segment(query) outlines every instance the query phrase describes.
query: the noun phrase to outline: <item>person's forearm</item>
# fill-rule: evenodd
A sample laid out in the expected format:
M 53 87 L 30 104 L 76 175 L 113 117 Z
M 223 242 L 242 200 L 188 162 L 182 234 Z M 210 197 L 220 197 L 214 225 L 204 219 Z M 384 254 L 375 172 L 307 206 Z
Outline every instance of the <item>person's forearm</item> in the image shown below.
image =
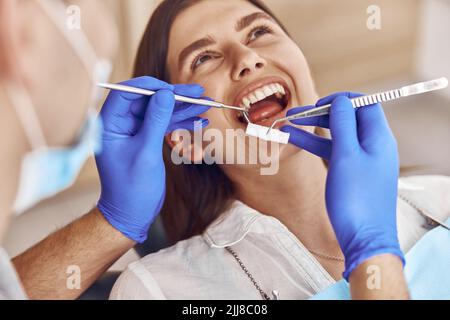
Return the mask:
M 388 254 L 383 254 L 369 259 L 357 267 L 351 274 L 349 279 L 352 297 L 355 300 L 380 300 L 403 299 L 409 299 L 409 294 L 403 271 L 403 265 L 401 259 L 394 255 Z
M 51 235 L 22 254 L 14 258 L 13 261 L 23 285 L 30 299 L 76 299 L 120 257 L 136 244 L 111 226 L 97 209 L 93 209 L 91 212 Z M 80 289 L 73 288 L 73 284 L 77 283 L 74 278 L 76 270 L 80 270 Z

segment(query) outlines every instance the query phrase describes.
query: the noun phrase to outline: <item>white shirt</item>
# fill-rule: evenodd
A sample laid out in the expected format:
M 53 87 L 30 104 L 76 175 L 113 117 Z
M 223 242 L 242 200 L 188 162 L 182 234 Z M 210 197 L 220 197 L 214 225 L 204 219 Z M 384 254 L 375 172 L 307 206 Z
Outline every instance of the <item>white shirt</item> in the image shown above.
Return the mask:
M 110 299 L 201 299 L 209 300 L 222 299 L 226 300 L 261 299 L 261 295 L 237 261 L 224 247 L 231 246 L 263 291 L 271 296 L 272 289 L 278 291 L 280 299 L 307 299 L 336 282 L 318 261 L 290 231 L 277 219 L 260 213 L 237 200 L 233 206 L 208 228 L 204 234 L 182 241 L 171 247 L 149 255 L 140 260 L 129 265 L 117 281 L 110 295 Z M 450 215 L 450 177 L 438 176 L 418 176 L 399 179 L 399 194 L 409 199 L 417 207 L 431 215 L 438 220 L 445 221 Z M 398 236 L 402 250 L 406 252 L 431 228 L 426 219 L 412 206 L 399 198 L 397 206 Z
M 14 268 L 8 255 L 4 249 L 0 246 L 0 300 L 26 300 L 27 297 Z

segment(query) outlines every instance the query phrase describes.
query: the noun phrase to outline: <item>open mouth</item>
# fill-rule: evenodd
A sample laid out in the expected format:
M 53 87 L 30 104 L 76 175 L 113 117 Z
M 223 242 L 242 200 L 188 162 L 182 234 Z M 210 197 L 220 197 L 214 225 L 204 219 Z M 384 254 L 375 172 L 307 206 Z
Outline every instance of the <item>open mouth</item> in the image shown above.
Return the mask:
M 270 126 L 272 122 L 284 116 L 285 110 L 289 103 L 291 95 L 290 91 L 286 84 L 279 82 L 274 82 L 262 86 L 245 95 L 237 101 L 241 107 L 245 107 L 249 110 L 248 115 L 250 121 L 255 124 L 266 126 Z M 241 112 L 237 116 L 239 121 L 245 124 L 248 123 Z

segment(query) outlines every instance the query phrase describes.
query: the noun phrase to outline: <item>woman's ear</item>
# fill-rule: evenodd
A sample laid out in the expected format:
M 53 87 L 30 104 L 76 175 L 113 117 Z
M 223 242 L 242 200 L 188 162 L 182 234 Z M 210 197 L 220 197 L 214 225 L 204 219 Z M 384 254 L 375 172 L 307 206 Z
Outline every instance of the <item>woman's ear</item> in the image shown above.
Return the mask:
M 204 153 L 202 142 L 196 142 L 194 138 L 194 134 L 192 132 L 185 130 L 177 130 L 165 136 L 165 142 L 168 144 L 172 151 L 171 150 L 172 160 L 175 157 L 179 159 L 183 159 L 183 163 L 202 163 L 203 159 Z

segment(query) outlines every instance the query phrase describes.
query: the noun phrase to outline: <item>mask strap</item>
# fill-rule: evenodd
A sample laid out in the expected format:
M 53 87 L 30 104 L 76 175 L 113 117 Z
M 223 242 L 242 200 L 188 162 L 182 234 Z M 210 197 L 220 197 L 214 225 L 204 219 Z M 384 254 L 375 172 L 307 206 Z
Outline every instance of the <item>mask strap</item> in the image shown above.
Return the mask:
M 73 33 L 69 34 L 68 30 L 65 26 L 64 22 L 60 19 L 60 15 L 57 10 L 63 13 L 63 17 L 66 11 L 64 2 L 60 0 L 53 2 L 45 0 L 38 0 L 38 3 L 72 48 L 81 61 L 93 84 L 92 97 L 90 98 L 98 99 L 96 83 L 99 77 L 108 77 L 112 66 L 105 60 L 100 60 L 96 54 L 94 48 L 84 32 L 81 29 L 77 37 L 73 37 Z M 10 99 L 13 104 L 28 140 L 31 145 L 34 149 L 47 146 L 45 136 L 41 126 L 28 90 L 21 84 L 7 84 L 7 91 Z M 56 4 L 60 8 L 56 10 L 51 6 Z
M 39 0 L 38 3 L 60 32 L 78 56 L 82 63 L 91 80 L 93 89 L 91 93 L 91 100 L 97 101 L 100 99 L 99 90 L 96 86 L 98 82 L 103 81 L 109 77 L 112 68 L 110 63 L 106 60 L 99 58 L 94 49 L 86 34 L 81 28 L 74 38 L 74 33 L 69 31 L 60 17 L 65 15 L 66 11 L 66 7 L 63 1 L 59 0 L 55 2 L 50 2 L 46 0 Z M 58 8 L 54 9 L 55 4 Z
M 28 90 L 20 83 L 15 83 L 6 85 L 8 95 L 15 109 L 31 147 L 34 149 L 47 146 L 45 136 Z M 56 4 L 61 12 L 65 15 L 65 6 L 62 0 L 54 1 L 50 2 L 46 0 L 38 0 L 38 3 L 45 13 L 57 28 L 67 42 L 81 61 L 91 80 L 94 83 L 96 75 L 92 73 L 91 67 L 98 60 L 95 52 L 82 29 L 77 37 L 73 37 L 71 33 L 69 36 L 68 30 L 60 19 L 60 14 L 51 6 Z
M 7 94 L 12 104 L 21 123 L 26 136 L 33 150 L 47 146 L 46 140 L 35 109 L 29 93 L 23 85 L 15 83 L 13 84 L 5 84 Z
M 94 49 L 83 30 L 81 28 L 76 37 L 73 37 L 73 32 L 69 33 L 69 29 L 65 26 L 64 21 L 60 19 L 61 15 L 65 16 L 66 8 L 62 0 L 52 2 L 47 0 L 39 0 L 38 3 L 69 44 L 76 53 L 90 77 L 93 81 L 92 66 L 96 64 L 96 61 L 100 60 L 97 56 Z M 58 7 L 56 10 L 51 7 L 56 5 Z

